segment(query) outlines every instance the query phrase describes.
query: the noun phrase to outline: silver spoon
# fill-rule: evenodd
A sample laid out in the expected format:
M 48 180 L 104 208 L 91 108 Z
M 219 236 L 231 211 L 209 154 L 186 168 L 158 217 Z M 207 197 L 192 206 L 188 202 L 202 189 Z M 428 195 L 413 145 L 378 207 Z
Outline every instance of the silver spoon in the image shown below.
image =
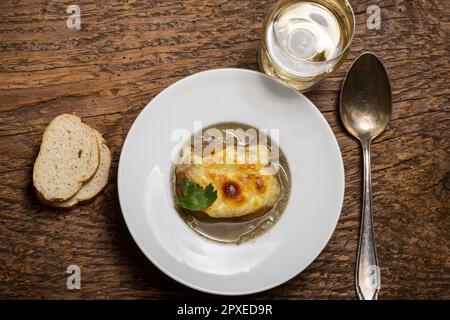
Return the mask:
M 356 269 L 356 288 L 359 300 L 376 300 L 380 289 L 380 270 L 378 265 L 373 230 L 373 220 L 371 207 L 372 203 L 371 171 L 370 166 L 370 151 L 371 141 L 385 130 L 389 122 L 392 110 L 392 96 L 390 82 L 386 71 L 381 61 L 373 53 L 364 53 L 354 62 L 347 74 L 343 84 L 340 100 L 340 114 L 342 122 L 348 132 L 360 141 L 362 146 L 364 163 L 364 175 L 363 198 L 360 235 Z

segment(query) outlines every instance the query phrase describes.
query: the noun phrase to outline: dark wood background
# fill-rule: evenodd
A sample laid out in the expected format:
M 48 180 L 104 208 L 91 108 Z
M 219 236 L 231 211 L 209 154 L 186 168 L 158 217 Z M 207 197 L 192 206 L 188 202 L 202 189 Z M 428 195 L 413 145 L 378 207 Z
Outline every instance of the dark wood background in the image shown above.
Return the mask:
M 262 20 L 276 0 L 239 1 L 227 0 L 138 1 L 50 0 L 30 1 L 0 0 L 0 298 L 101 299 L 215 297 L 189 289 L 167 277 L 148 261 L 135 244 L 126 228 L 119 206 L 116 188 L 117 163 L 124 138 L 137 115 L 152 98 L 176 80 L 202 70 L 226 67 L 257 69 L 257 50 L 260 43 Z M 450 231 L 449 202 L 450 166 L 449 61 L 450 1 L 416 0 L 352 1 L 357 19 L 356 33 L 351 52 L 342 67 L 312 92 L 307 95 L 324 114 L 336 135 L 342 151 L 346 170 L 346 190 L 344 207 L 334 235 L 324 251 L 303 273 L 279 287 L 250 297 L 257 298 L 355 299 L 354 272 L 361 204 L 361 153 L 358 143 L 345 133 L 338 119 L 337 104 L 342 79 L 351 62 L 363 51 L 373 51 L 382 58 L 390 74 L 395 102 L 393 116 L 387 131 L 375 141 L 372 149 L 375 229 L 382 276 L 380 299 L 450 299 Z M 109 184 L 94 201 L 67 212 L 60 212 L 41 204 L 35 196 L 32 184 L 32 168 L 44 129 L 54 116 L 66 112 L 75 113 L 102 132 L 113 150 L 113 161 Z M 66 289 L 66 268 L 71 264 L 80 265 L 82 273 L 82 290 Z M 382 9 L 381 30 L 370 30 L 366 27 L 367 7 L 376 2 Z M 66 28 L 67 8 L 71 4 L 81 5 L 82 29 L 78 31 Z

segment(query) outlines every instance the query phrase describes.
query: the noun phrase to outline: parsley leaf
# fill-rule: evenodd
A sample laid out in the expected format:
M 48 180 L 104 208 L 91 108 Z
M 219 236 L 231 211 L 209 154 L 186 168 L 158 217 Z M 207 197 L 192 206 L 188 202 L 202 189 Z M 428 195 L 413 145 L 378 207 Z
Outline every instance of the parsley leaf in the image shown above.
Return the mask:
M 191 211 L 203 211 L 211 205 L 217 198 L 217 192 L 211 183 L 204 188 L 198 184 L 185 179 L 182 183 L 182 196 L 176 196 L 176 203 L 182 207 Z

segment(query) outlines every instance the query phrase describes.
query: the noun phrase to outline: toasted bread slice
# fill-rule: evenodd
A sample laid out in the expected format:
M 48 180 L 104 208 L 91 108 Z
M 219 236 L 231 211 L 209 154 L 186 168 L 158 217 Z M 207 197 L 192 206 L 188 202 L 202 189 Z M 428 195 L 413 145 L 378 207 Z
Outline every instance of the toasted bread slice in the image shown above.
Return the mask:
M 74 196 L 80 189 L 84 182 L 88 181 L 95 173 L 99 164 L 99 148 L 96 136 L 92 129 L 81 121 L 79 117 L 67 114 L 62 114 L 54 119 L 47 127 L 44 133 L 39 153 L 34 165 L 33 176 L 33 183 L 40 198 L 49 201 L 64 201 Z
M 96 129 L 92 129 L 96 136 L 97 140 L 100 150 L 100 163 L 96 172 L 92 178 L 84 184 L 78 192 L 74 196 L 67 200 L 63 201 L 59 201 L 47 202 L 49 205 L 61 208 L 68 208 L 73 206 L 80 202 L 84 202 L 89 200 L 96 196 L 106 185 L 108 181 L 109 171 L 112 159 L 110 150 L 102 136 Z

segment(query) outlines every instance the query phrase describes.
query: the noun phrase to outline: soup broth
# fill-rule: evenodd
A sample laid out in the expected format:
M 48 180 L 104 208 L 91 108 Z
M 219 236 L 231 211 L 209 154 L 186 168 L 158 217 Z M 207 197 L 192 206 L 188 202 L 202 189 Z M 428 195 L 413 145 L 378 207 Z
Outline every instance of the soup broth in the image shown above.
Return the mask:
M 280 192 L 278 198 L 273 206 L 263 208 L 252 213 L 240 217 L 224 218 L 214 218 L 203 212 L 193 212 L 176 205 L 176 209 L 180 216 L 194 231 L 207 238 L 218 242 L 239 244 L 252 239 L 270 229 L 277 221 L 285 208 L 288 200 L 290 189 L 290 174 L 286 159 L 282 151 L 278 148 L 278 155 L 277 159 L 271 161 L 272 168 L 276 169 L 276 174 L 280 187 Z M 233 137 L 236 146 L 248 146 L 255 137 L 259 141 L 267 139 L 267 143 L 268 149 L 272 151 L 275 145 L 267 135 L 247 125 L 232 123 L 223 123 L 206 128 L 200 133 L 196 133 L 202 140 L 201 150 L 203 151 L 212 143 L 222 143 L 224 149 L 228 138 L 218 141 L 217 137 L 204 136 L 205 131 L 211 128 L 217 129 L 223 134 L 223 138 L 228 136 L 226 130 L 232 129 L 234 130 L 241 129 L 246 132 L 243 140 L 242 137 Z M 174 196 L 179 196 L 181 192 L 180 188 L 181 180 L 177 175 L 177 164 L 172 167 L 171 182 Z M 195 134 L 191 137 L 190 146 L 191 150 L 195 150 L 194 141 Z M 257 137 L 253 134 L 256 133 Z

